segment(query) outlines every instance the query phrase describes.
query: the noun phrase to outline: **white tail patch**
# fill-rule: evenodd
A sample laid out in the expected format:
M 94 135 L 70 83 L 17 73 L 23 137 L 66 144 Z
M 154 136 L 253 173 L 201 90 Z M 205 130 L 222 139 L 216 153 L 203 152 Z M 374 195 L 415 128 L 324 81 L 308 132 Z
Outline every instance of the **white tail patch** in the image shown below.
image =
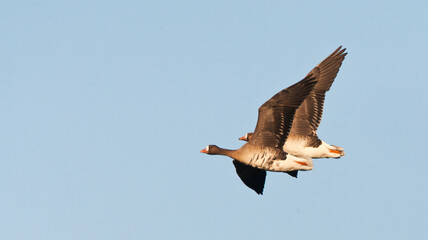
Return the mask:
M 313 169 L 313 163 L 312 158 L 307 156 L 297 157 L 290 154 L 287 157 L 287 161 L 291 161 L 290 162 L 289 164 L 292 169 L 290 170 L 297 170 L 308 171 Z
M 323 141 L 322 141 L 321 145 L 316 148 L 310 147 L 305 147 L 306 143 L 307 144 L 305 140 L 299 140 L 294 140 L 288 141 L 288 139 L 284 145 L 284 151 L 285 151 L 296 156 L 302 157 L 307 156 L 311 157 L 312 158 L 337 158 L 342 156 L 345 154 L 342 148 L 334 146 L 331 145 Z M 340 152 L 341 153 L 333 152 L 329 150 L 331 150 L 336 150 Z

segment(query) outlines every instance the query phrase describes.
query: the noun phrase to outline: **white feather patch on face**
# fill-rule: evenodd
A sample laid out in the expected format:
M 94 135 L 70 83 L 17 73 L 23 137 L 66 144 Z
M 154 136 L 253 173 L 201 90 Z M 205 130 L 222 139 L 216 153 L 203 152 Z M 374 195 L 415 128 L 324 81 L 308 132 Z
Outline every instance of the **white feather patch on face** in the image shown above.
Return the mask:
M 209 152 L 209 147 L 208 145 L 205 149 L 205 151 Z

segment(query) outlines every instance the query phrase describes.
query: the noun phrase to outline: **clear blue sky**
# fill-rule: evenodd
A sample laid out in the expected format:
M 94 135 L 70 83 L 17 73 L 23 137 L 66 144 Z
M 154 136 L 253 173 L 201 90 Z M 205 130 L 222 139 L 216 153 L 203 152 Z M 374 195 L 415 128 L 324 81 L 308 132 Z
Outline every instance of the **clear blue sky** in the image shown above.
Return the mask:
M 428 51 L 428 1 L 105 1 L 40 1 L 1 1 L 0 9 L 0 239 L 64 239 L 336 239 L 425 239 L 428 226 L 428 192 L 426 123 L 428 104 L 426 99 Z M 327 142 L 344 147 L 347 155 L 339 160 L 315 159 L 313 172 L 302 172 L 296 180 L 283 173 L 268 173 L 264 195 L 260 197 L 241 183 L 229 158 L 198 153 L 209 143 L 228 148 L 238 148 L 243 144 L 237 138 L 255 128 L 258 107 L 278 91 L 298 81 L 341 44 L 348 49 L 348 54 L 326 99 L 325 112 L 318 134 Z

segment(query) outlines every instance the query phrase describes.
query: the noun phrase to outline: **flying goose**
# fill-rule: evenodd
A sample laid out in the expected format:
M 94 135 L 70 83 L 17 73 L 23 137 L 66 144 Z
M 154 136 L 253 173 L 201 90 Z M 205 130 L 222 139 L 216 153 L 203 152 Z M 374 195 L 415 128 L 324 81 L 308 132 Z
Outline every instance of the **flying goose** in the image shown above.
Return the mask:
M 319 74 L 317 78 L 318 82 L 305 100 L 296 111 L 290 133 L 283 147 L 283 150 L 288 153 L 298 156 L 308 156 L 312 158 L 338 158 L 345 155 L 344 149 L 327 143 L 320 139 L 318 137 L 316 132 L 321 121 L 325 97 L 325 93 L 331 88 L 332 84 L 347 53 L 345 52 L 346 48 L 342 49 L 340 47 L 313 69 L 309 73 L 308 75 Z M 239 140 L 250 141 L 253 136 L 253 133 L 247 133 L 246 135 L 240 138 Z
M 296 111 L 314 87 L 318 80 L 319 72 L 314 72 L 309 74 L 301 81 L 279 92 L 261 106 L 258 112 L 258 119 L 253 137 L 239 149 L 235 150 L 230 150 L 221 148 L 215 145 L 210 145 L 199 152 L 214 155 L 223 155 L 231 157 L 237 173 L 246 186 L 252 189 L 259 194 L 263 193 L 264 186 L 266 175 L 266 171 L 283 172 L 287 172 L 299 170 L 312 170 L 313 166 L 312 159 L 305 156 L 301 157 L 297 157 L 283 151 L 283 146 L 290 131 L 293 119 Z

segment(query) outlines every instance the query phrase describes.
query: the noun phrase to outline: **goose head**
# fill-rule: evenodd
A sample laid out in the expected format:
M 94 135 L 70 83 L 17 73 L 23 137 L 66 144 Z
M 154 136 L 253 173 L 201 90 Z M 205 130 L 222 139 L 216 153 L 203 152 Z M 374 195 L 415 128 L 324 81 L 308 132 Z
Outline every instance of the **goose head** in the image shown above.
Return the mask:
M 208 146 L 200 151 L 202 153 L 211 154 L 209 155 L 214 155 L 219 154 L 221 150 L 220 149 L 218 146 L 214 145 L 208 145 Z
M 239 140 L 245 141 L 249 142 L 247 141 L 250 141 L 253 135 L 253 133 L 246 133 L 243 137 L 239 138 Z

